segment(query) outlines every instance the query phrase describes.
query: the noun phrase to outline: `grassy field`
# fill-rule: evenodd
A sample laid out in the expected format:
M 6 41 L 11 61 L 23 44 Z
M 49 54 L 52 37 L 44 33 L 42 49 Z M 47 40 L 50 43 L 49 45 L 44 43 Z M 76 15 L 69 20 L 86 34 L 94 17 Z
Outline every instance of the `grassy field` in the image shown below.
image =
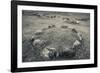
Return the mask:
M 70 28 L 76 28 L 74 29 L 78 29 L 76 30 L 81 33 L 83 38 L 82 48 L 78 49 L 75 51 L 75 55 L 73 57 L 69 58 L 66 57 L 62 58 L 56 58 L 53 60 L 74 60 L 78 59 L 76 60 L 83 59 L 89 59 L 90 57 L 90 18 L 89 20 L 90 16 L 91 15 L 84 13 L 72 13 L 68 12 L 70 13 L 53 12 L 49 12 L 33 11 L 23 11 L 22 18 L 22 58 L 23 62 L 29 62 L 40 61 L 44 61 L 46 60 L 42 57 L 41 57 L 39 53 L 42 50 L 37 50 L 37 49 L 33 47 L 30 41 L 30 38 L 31 40 L 32 36 L 35 36 L 40 39 L 44 40 L 49 41 L 49 44 L 47 46 L 53 47 L 55 48 L 59 48 L 59 46 L 70 48 L 73 44 L 74 41 L 78 39 L 77 38 L 76 34 L 73 33 Z M 35 35 L 35 33 L 37 30 L 41 30 L 45 28 L 49 28 L 47 27 L 51 25 L 55 25 L 55 28 L 51 28 L 44 31 L 43 34 L 37 35 Z M 73 22 L 71 21 L 79 21 L 79 23 L 78 24 L 72 23 L 69 22 Z M 63 26 L 68 26 L 69 28 L 62 28 L 60 27 Z M 66 21 L 62 18 L 70 18 Z M 56 16 L 53 18 L 49 16 L 51 16 Z M 42 48 L 41 46 L 40 49 Z

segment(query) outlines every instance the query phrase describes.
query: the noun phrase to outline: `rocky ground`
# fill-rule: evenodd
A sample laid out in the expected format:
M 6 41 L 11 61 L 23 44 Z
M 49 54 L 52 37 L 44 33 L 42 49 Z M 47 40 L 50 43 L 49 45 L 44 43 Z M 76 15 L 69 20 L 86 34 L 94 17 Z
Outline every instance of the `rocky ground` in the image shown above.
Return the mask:
M 62 12 L 64 13 L 58 12 L 49 12 L 33 11 L 25 11 L 24 9 L 22 16 L 22 58 L 23 62 L 28 62 L 41 61 L 58 60 L 74 60 L 78 59 L 76 60 L 83 59 L 89 59 L 90 57 L 90 18 L 89 20 L 90 15 L 85 13 L 69 13 L 65 12 L 67 13 Z M 67 57 L 59 57 L 52 59 L 47 59 L 41 56 L 40 54 L 42 50 L 40 50 L 48 46 L 54 48 L 71 48 L 73 46 L 73 42 L 78 39 L 76 34 L 72 32 L 72 30 L 73 28 L 77 30 L 78 32 L 82 34 L 83 41 L 81 47 L 82 48 L 78 48 L 74 51 L 74 55 L 70 57 L 66 56 Z M 32 36 L 33 36 L 41 40 L 43 40 L 47 41 L 45 46 L 43 47 L 41 46 L 37 48 L 33 46 L 33 43 L 31 42 Z M 50 26 L 55 25 L 52 27 Z M 39 32 L 41 33 L 38 33 Z

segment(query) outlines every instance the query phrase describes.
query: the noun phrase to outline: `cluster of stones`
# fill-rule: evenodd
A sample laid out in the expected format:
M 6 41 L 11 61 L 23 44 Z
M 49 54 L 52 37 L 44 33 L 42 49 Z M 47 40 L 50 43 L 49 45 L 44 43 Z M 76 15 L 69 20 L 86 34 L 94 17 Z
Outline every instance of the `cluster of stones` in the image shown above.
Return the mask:
M 74 56 L 75 52 L 74 49 L 81 47 L 83 38 L 82 39 L 82 34 L 78 32 L 75 28 L 70 28 L 67 26 L 61 26 L 62 29 L 69 29 L 67 28 L 71 29 L 71 31 L 77 35 L 78 38 L 79 39 L 74 41 L 72 46 L 70 47 L 72 48 L 69 48 L 65 47 L 67 48 L 62 48 L 62 47 L 59 49 L 52 47 L 46 46 L 45 44 L 48 42 L 46 40 L 42 40 L 35 37 L 36 36 L 31 36 L 33 37 L 31 38 L 33 47 L 40 47 L 41 49 L 41 44 L 43 46 L 44 45 L 44 47 L 40 50 L 39 54 L 40 52 L 40 56 L 44 57 L 46 59 L 51 59 L 49 60 L 54 59 L 58 57 L 64 57 L 62 56 L 66 57 L 67 55 L 67 57 Z M 41 30 L 37 30 L 35 33 L 35 35 L 37 35 L 42 34 L 45 30 L 53 28 L 57 28 L 56 27 L 55 25 L 51 25 L 49 26 L 47 27 L 49 28 L 44 28 Z

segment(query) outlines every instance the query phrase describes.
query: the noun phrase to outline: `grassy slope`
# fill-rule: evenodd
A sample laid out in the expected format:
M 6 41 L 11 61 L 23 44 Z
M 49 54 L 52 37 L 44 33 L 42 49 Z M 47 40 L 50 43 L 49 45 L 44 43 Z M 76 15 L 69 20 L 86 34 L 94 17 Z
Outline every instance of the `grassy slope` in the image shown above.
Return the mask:
M 49 46 L 57 48 L 58 46 L 59 44 L 59 46 L 68 47 L 72 46 L 72 44 L 76 39 L 75 34 L 72 33 L 70 29 L 62 29 L 60 28 L 62 24 L 63 25 L 67 25 L 67 26 L 76 28 L 80 33 L 81 31 L 84 40 L 84 44 L 82 49 L 77 50 L 75 57 L 71 59 L 88 59 L 90 56 L 90 38 L 89 29 L 90 31 L 89 25 L 89 21 L 80 21 L 82 22 L 78 25 L 69 24 L 66 22 L 65 22 L 60 18 L 53 19 L 45 18 L 40 18 L 36 16 L 33 16 L 23 15 L 22 20 L 23 24 L 22 22 L 23 27 L 22 32 L 23 30 L 23 47 L 22 45 L 23 49 L 22 48 L 23 55 L 22 53 L 23 57 L 23 61 L 25 62 L 32 61 L 36 61 L 43 60 L 45 59 L 41 58 L 34 48 L 32 48 L 32 46 L 29 40 L 30 40 L 31 36 L 34 35 L 34 32 L 39 29 L 46 28 L 49 26 L 47 25 L 55 24 L 56 26 L 56 28 L 49 29 L 45 31 L 45 33 L 39 36 L 41 40 L 42 39 L 47 40 L 52 42 L 53 43 L 49 45 Z M 80 14 L 76 14 L 70 13 L 72 14 L 67 14 L 66 17 L 74 18 L 78 17 L 76 18 L 83 18 L 88 17 L 90 16 Z M 59 14 L 54 14 L 63 17 L 65 17 L 65 15 Z M 65 57 L 64 59 L 66 59 Z

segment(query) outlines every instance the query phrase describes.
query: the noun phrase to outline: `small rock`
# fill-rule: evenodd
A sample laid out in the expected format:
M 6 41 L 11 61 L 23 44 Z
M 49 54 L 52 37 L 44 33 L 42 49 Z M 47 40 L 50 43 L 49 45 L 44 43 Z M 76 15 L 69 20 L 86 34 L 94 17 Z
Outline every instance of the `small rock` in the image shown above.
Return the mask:
M 62 28 L 68 28 L 68 26 L 64 25 L 62 26 L 60 27 Z
M 37 30 L 36 32 L 35 30 L 35 35 L 39 35 L 44 33 L 43 32 L 42 30 Z

